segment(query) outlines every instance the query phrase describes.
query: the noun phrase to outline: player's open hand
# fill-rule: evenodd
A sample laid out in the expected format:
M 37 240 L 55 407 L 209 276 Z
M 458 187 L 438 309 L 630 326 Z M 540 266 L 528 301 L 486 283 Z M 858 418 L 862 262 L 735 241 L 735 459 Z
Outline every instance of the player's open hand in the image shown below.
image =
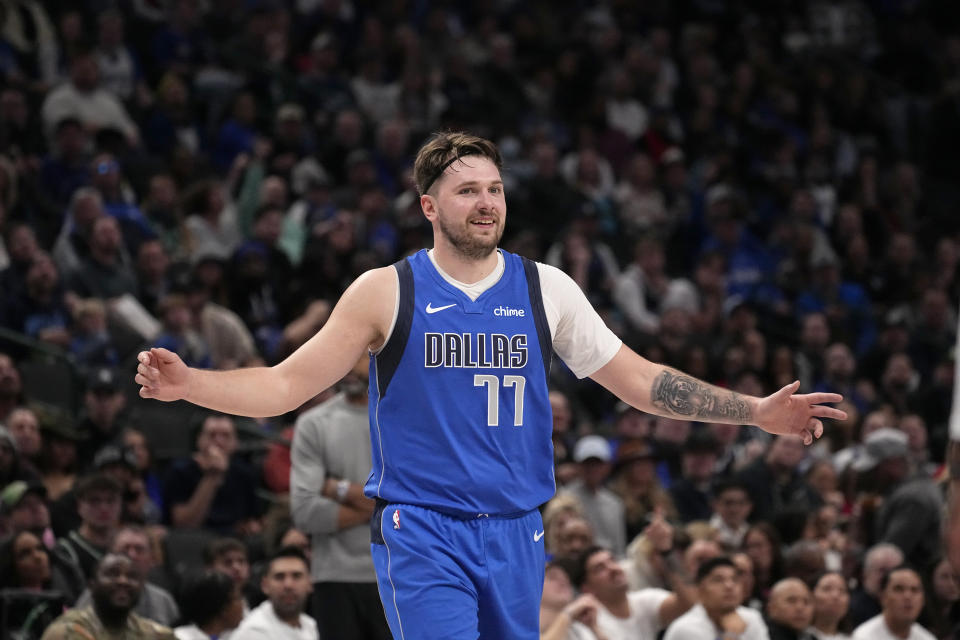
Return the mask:
M 139 393 L 140 397 L 169 401 L 173 401 L 185 398 L 189 387 L 190 370 L 183 362 L 178 355 L 166 349 L 160 348 L 154 348 L 138 353 L 138 365 L 135 380 L 141 387 Z
M 796 381 L 761 399 L 757 404 L 754 423 L 769 433 L 781 435 L 798 435 L 802 437 L 805 444 L 809 445 L 823 434 L 822 418 L 844 420 L 848 415 L 843 411 L 820 403 L 836 403 L 842 401 L 842 396 L 834 393 L 822 393 L 799 394 L 795 393 L 799 387 L 800 381 Z

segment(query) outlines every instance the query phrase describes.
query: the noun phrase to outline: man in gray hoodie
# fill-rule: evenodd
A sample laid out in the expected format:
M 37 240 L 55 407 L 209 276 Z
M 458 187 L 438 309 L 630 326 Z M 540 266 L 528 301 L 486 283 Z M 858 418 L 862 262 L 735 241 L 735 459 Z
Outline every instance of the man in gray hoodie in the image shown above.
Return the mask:
M 363 495 L 363 486 L 370 472 L 371 450 L 367 408 L 368 362 L 364 356 L 341 382 L 339 393 L 329 400 L 301 414 L 296 423 L 291 455 L 291 509 L 295 526 L 313 539 L 311 572 L 314 586 L 309 613 L 317 621 L 321 638 L 355 638 L 359 640 L 385 640 L 391 637 L 379 597 L 370 547 L 370 520 L 375 502 Z

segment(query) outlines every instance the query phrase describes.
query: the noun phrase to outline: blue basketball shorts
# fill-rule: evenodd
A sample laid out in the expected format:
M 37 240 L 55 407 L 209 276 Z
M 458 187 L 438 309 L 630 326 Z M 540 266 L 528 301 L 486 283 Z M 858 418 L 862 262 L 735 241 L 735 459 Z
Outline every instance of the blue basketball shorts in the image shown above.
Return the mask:
M 372 520 L 372 554 L 385 613 L 394 638 L 398 640 L 449 640 L 504 639 L 539 640 L 539 610 L 543 587 L 545 560 L 542 518 L 536 509 L 516 517 L 477 516 L 471 519 L 461 519 L 417 506 L 379 502 Z

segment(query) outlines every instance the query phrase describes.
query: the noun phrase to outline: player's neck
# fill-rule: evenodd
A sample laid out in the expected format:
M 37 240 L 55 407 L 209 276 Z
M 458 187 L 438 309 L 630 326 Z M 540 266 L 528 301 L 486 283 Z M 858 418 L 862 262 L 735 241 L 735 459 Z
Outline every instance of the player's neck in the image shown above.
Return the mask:
M 441 243 L 435 243 L 433 255 L 436 265 L 452 278 L 465 284 L 473 284 L 482 280 L 489 275 L 496 269 L 498 262 L 497 251 L 495 250 L 485 257 L 477 259 L 468 257 Z

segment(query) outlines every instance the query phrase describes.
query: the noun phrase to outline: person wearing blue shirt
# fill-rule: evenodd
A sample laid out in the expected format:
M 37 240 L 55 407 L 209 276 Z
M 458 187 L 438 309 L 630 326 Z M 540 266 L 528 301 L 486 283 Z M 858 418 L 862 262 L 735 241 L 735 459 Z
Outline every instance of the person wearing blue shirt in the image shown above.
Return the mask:
M 370 422 L 373 464 L 364 492 L 377 503 L 372 524 L 372 552 L 385 613 L 395 638 L 539 638 L 538 614 L 544 574 L 543 524 L 537 509 L 555 493 L 547 376 L 555 352 L 578 377 L 590 377 L 629 404 L 656 414 L 739 424 L 757 424 L 769 432 L 799 434 L 809 443 L 822 433 L 821 417 L 844 418 L 844 412 L 817 403 L 840 401 L 836 394 L 797 394 L 795 382 L 764 398 L 746 396 L 712 386 L 635 354 L 608 329 L 573 280 L 559 270 L 498 249 L 506 218 L 500 154 L 493 142 L 465 133 L 445 132 L 434 135 L 418 152 L 414 172 L 423 213 L 433 226 L 434 246 L 390 266 L 366 271 L 344 292 L 323 329 L 277 366 L 221 372 L 190 369 L 174 354 L 158 348 L 139 353 L 136 378 L 142 397 L 170 401 L 182 399 L 217 410 L 248 416 L 278 415 L 295 408 L 344 376 L 366 350 L 370 355 Z

